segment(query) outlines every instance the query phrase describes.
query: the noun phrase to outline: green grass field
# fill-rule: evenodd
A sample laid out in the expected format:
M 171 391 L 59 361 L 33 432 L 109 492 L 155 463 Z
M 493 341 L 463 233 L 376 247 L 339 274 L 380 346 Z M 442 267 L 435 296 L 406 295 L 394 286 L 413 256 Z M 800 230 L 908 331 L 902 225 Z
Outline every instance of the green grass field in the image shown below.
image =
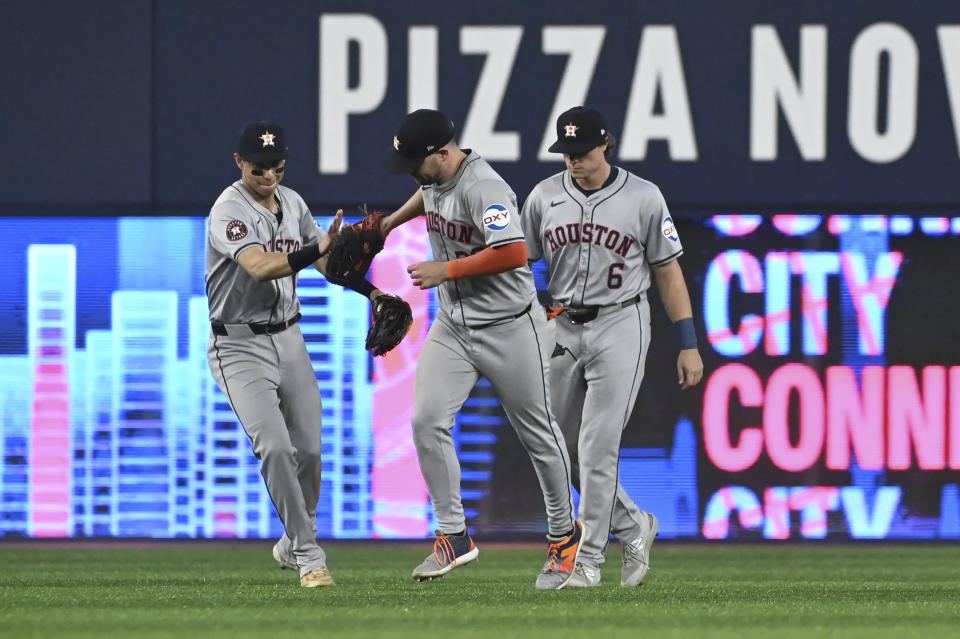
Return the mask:
M 414 583 L 408 575 L 429 549 L 429 544 L 327 544 L 329 563 L 339 586 L 331 589 L 301 589 L 293 572 L 280 570 L 271 559 L 269 542 L 228 544 L 199 542 L 186 544 L 94 545 L 82 548 L 48 543 L 0 545 L 0 637 L 206 637 L 277 639 L 283 637 L 537 638 L 690 637 L 960 637 L 960 545 L 748 545 L 655 545 L 648 582 L 641 588 L 619 587 L 620 548 L 613 546 L 603 572 L 604 586 L 594 589 L 539 592 L 532 588 L 544 551 L 528 546 L 481 546 L 480 561 L 432 582 Z

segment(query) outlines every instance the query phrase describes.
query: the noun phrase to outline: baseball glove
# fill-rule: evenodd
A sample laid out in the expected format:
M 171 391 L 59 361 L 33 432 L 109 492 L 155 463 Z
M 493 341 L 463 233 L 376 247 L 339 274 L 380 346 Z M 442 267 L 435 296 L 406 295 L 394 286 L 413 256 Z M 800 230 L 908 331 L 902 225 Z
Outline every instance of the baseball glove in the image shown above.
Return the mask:
M 372 301 L 372 311 L 374 320 L 366 337 L 365 348 L 371 351 L 376 356 L 382 356 L 398 345 L 410 329 L 412 322 L 412 314 L 410 305 L 399 297 L 387 294 L 382 294 Z
M 380 223 L 383 213 L 376 211 L 368 214 L 359 222 L 343 227 L 330 245 L 325 271 L 328 282 L 342 286 L 356 278 L 364 278 L 369 269 L 374 257 L 383 247 L 384 241 L 380 231 Z M 361 211 L 365 212 L 366 208 L 362 206 Z

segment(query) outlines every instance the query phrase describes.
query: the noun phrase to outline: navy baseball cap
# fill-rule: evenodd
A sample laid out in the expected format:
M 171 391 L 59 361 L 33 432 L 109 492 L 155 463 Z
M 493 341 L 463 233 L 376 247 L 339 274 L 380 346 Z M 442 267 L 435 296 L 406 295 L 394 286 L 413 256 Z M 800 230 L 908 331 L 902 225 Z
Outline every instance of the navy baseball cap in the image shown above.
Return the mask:
M 586 153 L 606 142 L 608 132 L 603 115 L 597 110 L 582 106 L 578 106 L 561 113 L 557 120 L 556 127 L 558 140 L 549 147 L 548 151 L 553 153 L 576 154 Z
M 388 170 L 397 173 L 413 173 L 425 158 L 450 142 L 454 135 L 454 124 L 444 113 L 429 109 L 420 109 L 406 115 L 399 126 L 386 160 Z
M 277 161 L 288 157 L 288 150 L 283 129 L 275 123 L 263 121 L 248 123 L 243 129 L 238 139 L 236 151 L 244 160 L 254 163 L 261 163 Z

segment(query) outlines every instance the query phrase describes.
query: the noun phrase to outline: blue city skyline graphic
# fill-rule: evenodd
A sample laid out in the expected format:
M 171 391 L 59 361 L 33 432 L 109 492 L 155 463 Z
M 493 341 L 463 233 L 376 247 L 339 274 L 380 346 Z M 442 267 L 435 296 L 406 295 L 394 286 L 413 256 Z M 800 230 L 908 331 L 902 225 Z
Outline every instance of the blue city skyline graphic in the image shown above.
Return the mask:
M 203 281 L 206 221 L 202 218 L 123 218 L 115 219 L 4 220 L 5 229 L 14 240 L 0 262 L 13 276 L 0 298 L 0 307 L 11 320 L 0 332 L 0 452 L 3 456 L 0 471 L 0 537 L 41 535 L 33 509 L 38 481 L 30 464 L 38 436 L 31 421 L 41 387 L 34 374 L 39 361 L 30 355 L 39 342 L 62 353 L 68 375 L 69 477 L 64 530 L 68 536 L 164 537 L 280 537 L 283 529 L 266 491 L 246 434 L 210 374 L 206 357 L 209 324 Z M 370 306 L 362 297 L 329 285 L 318 272 L 303 270 L 298 286 L 303 316 L 301 324 L 323 400 L 323 482 L 317 519 L 318 535 L 331 538 L 368 538 L 372 536 L 371 464 L 372 458 L 370 360 L 363 346 Z M 661 514 L 661 536 L 697 535 L 696 442 L 690 422 L 679 423 L 674 449 L 624 449 L 620 478 L 633 494 L 645 494 L 644 507 Z M 457 419 L 454 435 L 463 466 L 463 502 L 470 519 L 491 489 L 493 447 L 507 423 L 487 381 L 481 380 Z M 39 313 L 58 329 L 31 318 Z M 424 518 L 433 519 L 428 501 L 424 503 Z

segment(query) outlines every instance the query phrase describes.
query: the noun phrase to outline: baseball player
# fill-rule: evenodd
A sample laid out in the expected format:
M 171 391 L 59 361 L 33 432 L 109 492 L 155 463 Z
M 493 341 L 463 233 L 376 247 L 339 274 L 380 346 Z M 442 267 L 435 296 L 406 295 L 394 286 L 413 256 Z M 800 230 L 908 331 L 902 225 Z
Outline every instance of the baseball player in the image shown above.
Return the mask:
M 699 383 L 704 369 L 697 347 L 689 296 L 677 258 L 684 252 L 662 195 L 655 185 L 607 162 L 615 142 L 598 110 L 578 106 L 561 114 L 557 121 L 557 140 L 548 150 L 563 154 L 567 169 L 537 184 L 525 202 L 521 216 L 531 262 L 543 257 L 548 267 L 548 291 L 554 303 L 550 316 L 555 317 L 556 343 L 550 364 L 552 405 L 566 439 L 573 468 L 573 481 L 581 496 L 579 515 L 586 530 L 570 587 L 600 586 L 600 570 L 610 530 L 622 542 L 624 551 L 621 585 L 641 585 L 647 573 L 651 546 L 657 534 L 657 518 L 640 510 L 617 482 L 621 434 L 631 414 L 643 376 L 650 335 L 650 313 L 646 295 L 653 272 L 667 313 L 677 330 L 681 347 L 677 363 L 678 382 L 685 389 Z
M 286 532 L 273 549 L 273 556 L 282 567 L 298 570 L 303 587 L 334 586 L 323 549 L 317 543 L 315 521 L 321 479 L 321 400 L 316 378 L 299 326 L 299 301 L 295 292 L 297 273 L 310 265 L 322 270 L 322 256 L 341 225 L 342 211 L 338 211 L 327 233 L 319 229 L 302 198 L 293 190 L 280 185 L 286 165 L 287 147 L 282 128 L 274 123 L 258 122 L 247 125 L 240 135 L 234 159 L 242 177 L 226 188 L 215 202 L 209 214 L 205 277 L 211 323 L 208 358 L 212 373 L 251 441 L 272 500 Z M 382 293 L 366 281 L 364 291 L 372 300 Z
M 545 498 L 549 543 L 547 559 L 535 583 L 538 589 L 562 589 L 572 576 L 583 530 L 573 513 L 569 461 L 559 428 L 551 416 L 549 392 L 549 359 L 553 341 L 546 336 L 546 317 L 538 303 L 513 191 L 479 154 L 454 144 L 454 126 L 448 117 L 436 110 L 421 109 L 405 116 L 394 139 L 387 163 L 392 171 L 409 173 L 421 187 L 405 204 L 381 223 L 383 233 L 417 216 L 425 214 L 434 260 L 410 265 L 407 270 L 414 284 L 422 289 L 438 287 L 439 308 L 420 355 L 416 374 L 412 426 L 420 466 L 439 523 L 433 553 L 414 569 L 412 578 L 421 581 L 438 577 L 477 558 L 478 549 L 468 533 L 460 495 L 460 469 L 451 432 L 457 414 L 481 375 L 489 379 L 512 425 L 533 462 Z

